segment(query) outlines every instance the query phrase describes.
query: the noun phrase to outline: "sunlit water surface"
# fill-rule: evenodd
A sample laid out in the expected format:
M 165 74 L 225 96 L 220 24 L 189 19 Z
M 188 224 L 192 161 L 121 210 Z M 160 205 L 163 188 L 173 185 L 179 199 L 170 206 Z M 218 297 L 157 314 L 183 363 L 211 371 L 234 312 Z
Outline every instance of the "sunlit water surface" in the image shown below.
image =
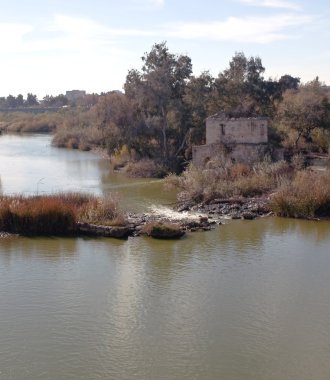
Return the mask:
M 163 379 L 169 380 L 194 379 L 255 380 L 304 379 L 329 380 L 330 369 L 330 223 L 266 218 L 253 221 L 229 221 L 210 232 L 194 233 L 179 241 L 160 241 L 142 238 L 132 238 L 127 240 L 68 238 L 8 238 L 0 240 L 0 379 L 24 380 L 47 379 L 57 380 L 78 379 Z M 161 193 L 161 182 L 128 180 L 118 174 L 110 174 L 107 162 L 90 153 L 62 150 L 49 147 L 49 136 L 20 137 L 3 135 L 0 139 L 0 174 L 3 193 L 38 193 L 65 190 L 83 190 L 101 194 L 116 190 L 126 204 L 140 210 L 158 202 L 166 205 L 174 196 Z

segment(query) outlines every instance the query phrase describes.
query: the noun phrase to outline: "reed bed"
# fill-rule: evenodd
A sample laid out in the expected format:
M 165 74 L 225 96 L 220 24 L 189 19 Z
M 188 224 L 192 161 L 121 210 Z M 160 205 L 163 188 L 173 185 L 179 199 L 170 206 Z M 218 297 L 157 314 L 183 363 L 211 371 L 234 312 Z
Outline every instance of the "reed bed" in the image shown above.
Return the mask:
M 125 223 L 125 218 L 123 213 L 120 208 L 118 199 L 110 195 L 104 198 L 101 198 L 86 194 L 74 193 L 60 193 L 60 194 L 41 196 L 4 196 L 0 198 L 0 230 L 12 233 L 16 233 L 24 235 L 69 235 L 75 233 L 77 222 L 111 225 L 121 225 Z

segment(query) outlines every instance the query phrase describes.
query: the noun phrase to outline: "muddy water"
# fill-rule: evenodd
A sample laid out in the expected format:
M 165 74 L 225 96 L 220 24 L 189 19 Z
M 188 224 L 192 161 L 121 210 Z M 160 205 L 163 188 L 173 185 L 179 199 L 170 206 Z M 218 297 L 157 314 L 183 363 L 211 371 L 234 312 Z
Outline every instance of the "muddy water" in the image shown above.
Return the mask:
M 13 238 L 0 240 L 0 379 L 26 380 L 43 379 L 169 379 L 224 379 L 228 380 L 329 379 L 330 369 L 330 224 L 273 218 L 254 221 L 230 221 L 210 232 L 192 234 L 182 240 L 165 242 L 139 238 L 122 241 L 108 239 Z M 140 209 L 160 200 L 163 204 L 170 201 L 171 195 L 162 195 L 159 182 L 125 180 L 122 176 L 109 174 L 106 163 L 93 154 L 49 148 L 49 137 L 27 137 L 1 136 L 0 141 L 0 173 L 3 192 L 36 192 L 36 184 L 39 180 L 38 192 L 73 189 L 84 189 L 102 194 L 116 188 L 128 203 Z

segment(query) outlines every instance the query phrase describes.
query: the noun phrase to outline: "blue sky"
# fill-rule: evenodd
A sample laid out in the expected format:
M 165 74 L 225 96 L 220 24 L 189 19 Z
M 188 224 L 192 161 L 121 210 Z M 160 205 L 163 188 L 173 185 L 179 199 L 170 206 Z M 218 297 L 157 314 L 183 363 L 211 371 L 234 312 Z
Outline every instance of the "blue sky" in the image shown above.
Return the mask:
M 55 95 L 73 89 L 85 89 L 88 93 L 122 89 L 129 68 L 141 68 L 141 57 L 156 42 L 166 41 L 171 52 L 188 54 L 192 59 L 194 74 L 198 75 L 202 70 L 210 70 L 214 76 L 226 68 L 232 56 L 238 51 L 242 51 L 248 56 L 260 56 L 266 69 L 266 77 L 278 78 L 282 75 L 289 74 L 300 77 L 304 83 L 318 75 L 322 81 L 330 85 L 330 3 L 326 0 L 208 0 L 199 1 L 177 0 L 19 0 L 0 1 L 0 96 L 34 93 L 41 99 L 47 94 Z

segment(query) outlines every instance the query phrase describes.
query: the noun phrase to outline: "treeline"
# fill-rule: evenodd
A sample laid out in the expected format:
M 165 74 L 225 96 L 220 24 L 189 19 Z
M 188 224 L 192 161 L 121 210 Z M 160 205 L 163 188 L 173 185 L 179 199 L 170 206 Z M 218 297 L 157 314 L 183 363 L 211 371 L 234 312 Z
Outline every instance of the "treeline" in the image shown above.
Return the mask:
M 28 93 L 26 98 L 25 100 L 22 94 L 17 95 L 16 97 L 12 95 L 8 95 L 7 97 L 0 97 L 0 108 L 15 108 L 30 107 L 39 106 L 40 104 L 37 98 L 37 96 L 31 93 Z
M 74 104 L 81 107 L 69 107 L 62 110 L 57 121 L 52 120 L 55 130 L 54 145 L 87 150 L 97 146 L 105 149 L 117 165 L 123 165 L 128 162 L 143 160 L 145 166 L 150 167 L 148 160 L 155 162 L 159 171 L 180 171 L 190 159 L 193 145 L 199 145 L 205 143 L 205 118 L 219 112 L 224 112 L 233 117 L 268 116 L 271 121 L 269 139 L 271 144 L 291 150 L 325 152 L 329 151 L 330 141 L 329 131 L 330 115 L 329 89 L 316 78 L 308 83 L 302 84 L 299 78 L 288 74 L 275 79 L 264 77 L 265 69 L 259 57 L 247 57 L 241 52 L 234 54 L 227 68 L 214 77 L 207 70 L 199 75 L 192 75 L 192 61 L 188 55 L 170 53 L 165 42 L 154 44 L 149 52 L 143 53 L 141 70 L 133 69 L 129 71 L 124 84 L 124 92 L 114 91 L 107 93 L 86 95 Z M 64 95 L 46 96 L 39 103 L 34 95 L 28 94 L 26 101 L 21 95 L 0 99 L 0 109 L 2 103 L 34 105 L 36 101 L 40 106 L 69 105 Z M 7 125 L 11 126 L 7 118 Z
M 62 94 L 56 96 L 52 96 L 46 95 L 40 102 L 38 99 L 36 94 L 28 93 L 25 99 L 22 94 L 16 95 L 18 96 L 9 95 L 6 97 L 0 97 L 0 109 L 10 108 L 15 109 L 15 108 L 34 107 L 44 106 L 45 107 L 60 107 L 68 104 L 69 102 L 66 96 Z
M 0 97 L 0 109 L 12 109 L 32 107 L 59 107 L 68 106 L 77 107 L 75 106 L 84 107 L 91 107 L 97 103 L 98 97 L 102 95 L 94 94 L 87 94 L 83 96 L 73 99 L 69 99 L 65 94 L 60 94 L 55 96 L 51 95 L 47 95 L 42 98 L 44 99 L 38 100 L 37 95 L 30 93 L 28 93 L 25 99 L 22 94 L 16 95 L 18 96 L 9 95 L 6 97 Z
M 242 53 L 236 53 L 229 63 L 229 67 L 214 77 L 207 70 L 196 76 L 192 75 L 192 63 L 189 56 L 172 54 L 165 42 L 154 44 L 151 50 L 143 55 L 141 70 L 133 69 L 128 72 L 124 86 L 125 93 L 112 92 L 98 96 L 96 104 L 85 113 L 71 114 L 57 130 L 54 142 L 60 146 L 70 145 L 77 148 L 101 144 L 118 161 L 135 160 L 148 158 L 156 161 L 171 170 L 179 170 L 191 157 L 192 146 L 205 143 L 205 118 L 218 112 L 226 112 L 229 116 L 240 117 L 268 116 L 271 120 L 270 140 L 272 144 L 292 149 L 305 149 L 326 152 L 329 148 L 330 105 L 327 88 L 317 78 L 309 83 L 301 84 L 299 78 L 289 75 L 274 79 L 264 77 L 265 69 L 259 57 L 247 57 Z

